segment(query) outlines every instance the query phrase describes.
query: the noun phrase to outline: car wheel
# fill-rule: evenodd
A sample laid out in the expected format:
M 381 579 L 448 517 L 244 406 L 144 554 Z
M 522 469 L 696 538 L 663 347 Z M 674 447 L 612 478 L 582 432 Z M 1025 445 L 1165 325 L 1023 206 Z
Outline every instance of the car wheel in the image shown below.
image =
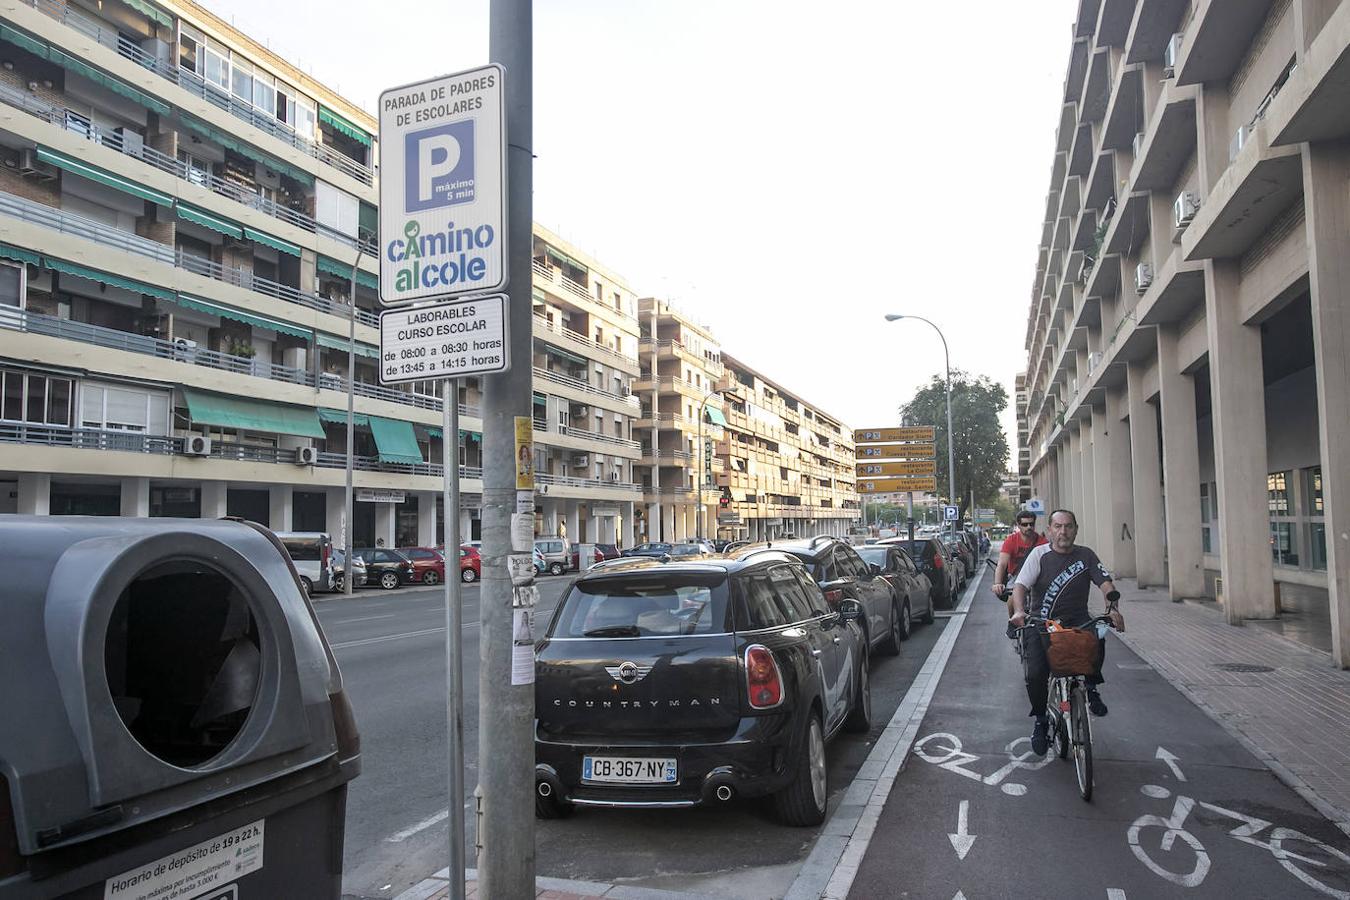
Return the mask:
M 334 577 L 332 583 L 334 592 L 340 593 L 344 592 L 344 576 L 340 575 Z
M 930 597 L 926 612 L 920 620 L 922 624 L 929 625 L 934 624 L 935 620 L 934 605 L 932 597 L 930 592 Z
M 552 575 L 557 576 L 562 574 L 565 570 L 561 563 L 554 562 L 549 565 L 548 571 Z
M 435 569 L 424 572 L 423 581 L 424 585 L 432 586 L 438 584 L 440 579 L 439 575 Z
M 465 583 L 473 583 L 477 578 L 477 574 L 474 569 L 470 567 L 467 567 L 461 570 L 461 581 Z
M 845 730 L 854 733 L 866 733 L 870 730 L 872 722 L 872 708 L 870 690 L 869 662 L 868 655 L 864 652 L 860 663 L 858 677 L 858 690 L 848 717 L 843 725 Z
M 891 605 L 891 620 L 889 629 L 881 645 L 881 652 L 887 655 L 897 655 L 900 651 L 900 644 L 908 635 L 906 630 L 902 630 L 902 623 L 903 617 L 901 611 L 893 601 Z
M 397 574 L 392 572 L 385 572 L 380 575 L 379 583 L 381 587 L 386 590 L 391 590 L 399 587 L 399 578 Z
M 535 814 L 538 819 L 560 819 L 570 817 L 575 811 L 575 805 L 569 802 L 559 800 L 554 796 L 541 797 L 536 789 L 535 796 Z
M 827 774 L 825 761 L 823 728 L 818 714 L 812 710 L 808 717 L 795 767 L 793 781 L 772 796 L 776 814 L 784 824 L 801 827 L 817 826 L 824 821 L 827 801 Z
M 900 639 L 902 641 L 908 640 L 912 634 L 912 611 L 908 600 L 906 600 L 901 611 L 900 622 L 901 622 Z
M 300 581 L 306 595 L 312 596 L 313 592 L 313 582 L 308 578 L 301 575 Z

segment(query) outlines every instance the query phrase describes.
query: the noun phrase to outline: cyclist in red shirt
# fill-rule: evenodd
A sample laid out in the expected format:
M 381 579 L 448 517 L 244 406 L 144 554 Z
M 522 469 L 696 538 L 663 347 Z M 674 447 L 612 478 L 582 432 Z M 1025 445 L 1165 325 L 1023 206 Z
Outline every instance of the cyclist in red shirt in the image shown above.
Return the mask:
M 1006 601 L 1009 617 L 1013 615 L 1012 596 L 1009 587 L 1016 577 L 1026 559 L 1035 547 L 1048 543 L 1046 536 L 1035 530 L 1036 514 L 1022 509 L 1015 518 L 1017 530 L 1006 538 L 1001 547 L 993 584 L 991 589 L 995 596 Z

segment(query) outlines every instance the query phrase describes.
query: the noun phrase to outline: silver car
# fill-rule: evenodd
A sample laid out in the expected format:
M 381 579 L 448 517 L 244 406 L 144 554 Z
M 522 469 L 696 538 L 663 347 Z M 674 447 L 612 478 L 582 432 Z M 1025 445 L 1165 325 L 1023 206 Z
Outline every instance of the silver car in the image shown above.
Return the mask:
M 345 565 L 345 552 L 339 548 L 335 548 L 333 552 L 333 559 L 334 575 L 333 579 L 334 591 L 340 592 L 344 591 Z M 353 590 L 365 584 L 367 575 L 366 563 L 361 557 L 357 556 L 354 562 L 355 581 L 353 583 Z

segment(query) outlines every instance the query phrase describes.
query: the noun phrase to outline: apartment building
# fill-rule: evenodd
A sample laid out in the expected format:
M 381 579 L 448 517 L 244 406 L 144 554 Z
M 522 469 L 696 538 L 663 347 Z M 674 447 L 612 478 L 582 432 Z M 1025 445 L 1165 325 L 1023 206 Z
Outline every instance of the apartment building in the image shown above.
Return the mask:
M 438 385 L 380 386 L 378 376 L 375 120 L 200 6 L 187 2 L 14 0 L 0 19 L 0 384 L 0 512 L 208 517 L 239 515 L 282 529 L 347 531 L 344 496 L 347 391 L 355 395 L 353 538 L 359 544 L 431 544 L 439 533 L 442 446 Z M 629 393 L 638 366 L 635 292 L 542 228 L 534 244 L 535 408 L 541 531 L 603 541 L 630 532 L 640 493 L 630 470 L 640 451 L 630 432 L 639 404 Z M 481 482 L 481 392 L 472 378 L 459 388 L 463 534 L 477 538 Z M 348 328 L 355 317 L 355 365 L 348 371 Z
M 1036 497 L 1077 510 L 1083 536 L 1117 572 L 1181 597 L 1220 597 L 1228 620 L 1277 619 L 1283 610 L 1298 610 L 1302 638 L 1331 651 L 1338 666 L 1350 666 L 1350 526 L 1350 379 L 1347 375 L 1350 262 L 1345 225 L 1350 219 L 1350 93 L 1350 4 L 1323 0 L 1082 0 L 1074 28 L 1027 329 L 1028 366 L 1018 389 L 1023 461 Z
M 856 460 L 851 428 L 751 367 L 722 352 L 723 373 L 717 384 L 724 396 L 725 433 L 715 449 L 723 464 L 716 478 L 727 504 L 721 507 L 728 521 L 719 524 L 719 536 L 736 539 L 763 540 L 786 536 L 842 535 L 861 518 L 856 486 Z

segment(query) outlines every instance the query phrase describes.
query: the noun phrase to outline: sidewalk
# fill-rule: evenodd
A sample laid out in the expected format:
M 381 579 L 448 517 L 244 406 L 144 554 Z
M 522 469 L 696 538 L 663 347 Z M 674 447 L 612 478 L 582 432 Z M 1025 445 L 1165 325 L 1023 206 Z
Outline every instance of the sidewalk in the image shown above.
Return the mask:
M 1277 776 L 1343 830 L 1350 834 L 1350 672 L 1333 667 L 1330 655 L 1262 627 L 1230 627 L 1214 604 L 1170 602 L 1164 589 L 1139 589 L 1131 579 L 1118 583 L 1128 630 L 1119 637 L 1135 652 L 1270 768 Z
M 536 877 L 536 900 L 714 900 L 708 896 L 609 884 L 544 877 Z M 448 868 L 440 871 L 396 896 L 393 900 L 448 900 L 449 894 Z M 466 872 L 466 900 L 477 900 L 477 871 L 469 868 Z

